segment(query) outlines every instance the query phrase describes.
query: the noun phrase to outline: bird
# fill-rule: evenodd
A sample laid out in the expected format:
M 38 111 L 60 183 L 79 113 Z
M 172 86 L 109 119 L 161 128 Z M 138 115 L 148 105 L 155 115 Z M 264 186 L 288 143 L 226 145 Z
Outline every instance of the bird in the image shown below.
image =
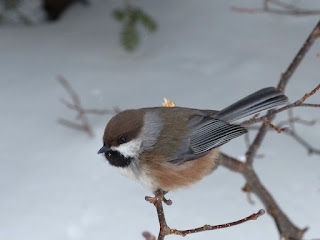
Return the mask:
M 112 117 L 106 126 L 103 137 L 103 145 L 97 154 L 103 154 L 108 162 L 123 175 L 139 182 L 146 188 L 154 193 L 159 190 L 167 192 L 191 186 L 213 172 L 219 164 L 220 146 L 248 132 L 247 125 L 239 123 L 240 120 L 261 112 L 272 109 L 286 103 L 288 99 L 278 88 L 268 87 L 257 91 L 219 111 L 213 110 L 205 110 L 182 107 L 154 107 L 124 110 Z

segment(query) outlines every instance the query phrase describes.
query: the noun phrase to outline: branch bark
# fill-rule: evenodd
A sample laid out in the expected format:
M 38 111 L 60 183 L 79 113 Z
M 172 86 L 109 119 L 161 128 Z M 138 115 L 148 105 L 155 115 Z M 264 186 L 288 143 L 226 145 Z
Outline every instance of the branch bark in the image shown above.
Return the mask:
M 262 209 L 260 210 L 256 213 L 252 214 L 249 216 L 239 220 L 233 222 L 217 225 L 205 225 L 201 227 L 185 230 L 181 230 L 173 229 L 168 226 L 166 221 L 162 202 L 164 202 L 168 205 L 172 204 L 171 200 L 168 200 L 164 198 L 164 194 L 162 190 L 157 190 L 155 193 L 155 197 L 152 198 L 147 196 L 145 197 L 146 201 L 150 202 L 150 203 L 154 204 L 155 208 L 156 208 L 159 222 L 160 228 L 159 234 L 157 240 L 162 240 L 168 235 L 174 235 L 185 236 L 193 233 L 197 233 L 205 231 L 216 230 L 230 227 L 244 223 L 251 220 L 257 220 L 260 216 L 264 215 L 265 211 Z M 149 237 L 151 236 L 149 234 L 143 234 L 143 235 L 146 239 L 146 235 Z
M 308 228 L 300 229 L 295 226 L 281 209 L 268 191 L 261 183 L 253 168 L 253 164 L 254 158 L 263 141 L 268 129 L 267 125 L 262 125 L 253 142 L 250 146 L 246 154 L 246 162 L 244 163 L 239 160 L 226 155 L 227 154 L 221 154 L 221 164 L 231 170 L 242 174 L 246 180 L 252 192 L 256 194 L 266 207 L 268 212 L 273 218 L 276 224 L 281 237 L 288 239 L 302 239 L 303 235 Z M 285 72 L 281 76 L 278 87 L 280 89 L 284 92 L 287 85 L 291 77 L 314 42 L 320 36 L 320 21 L 319 21 Z M 320 88 L 320 85 L 292 105 L 300 105 L 311 95 Z M 275 117 L 272 115 L 268 117 L 269 122 Z M 271 114 L 270 110 L 268 114 Z
M 280 235 L 286 239 L 302 239 L 303 235 L 308 228 L 300 229 L 295 226 L 281 209 L 276 202 L 272 196 L 268 191 L 262 184 L 260 180 L 252 167 L 232 157 L 225 154 L 221 154 L 220 164 L 225 167 L 232 171 L 237 172 L 243 175 L 246 180 L 251 192 L 256 194 L 265 206 L 269 214 L 273 217 L 278 229 Z
M 320 31 L 320 19 L 300 49 L 287 69 L 281 76 L 280 80 L 277 87 L 284 92 L 287 84 L 289 80 L 311 47 L 316 39 L 319 37 Z M 248 165 L 252 165 L 254 156 L 255 156 L 267 132 L 267 128 L 269 128 L 265 125 L 262 125 L 259 131 L 250 147 L 246 154 L 246 161 Z M 267 119 L 270 121 L 275 117 L 273 116 L 272 116 Z
M 297 16 L 312 15 L 316 15 L 320 14 L 320 10 L 309 9 L 305 9 L 299 8 L 294 5 L 290 4 L 277 0 L 263 0 L 262 7 L 260 8 L 256 8 L 236 7 L 234 5 L 231 9 L 236 12 L 252 14 L 257 13 L 268 13 L 280 15 L 290 15 Z M 273 9 L 270 5 L 274 5 Z
M 87 114 L 103 115 L 110 114 L 115 114 L 121 111 L 118 107 L 114 107 L 112 110 L 88 109 L 87 109 L 83 107 L 79 96 L 72 87 L 70 83 L 63 77 L 59 76 L 57 80 L 59 81 L 59 82 L 67 92 L 70 97 L 72 101 L 72 103 L 64 99 L 60 99 L 61 103 L 65 105 L 68 108 L 77 112 L 76 118 L 79 122 L 67 120 L 68 119 L 60 118 L 58 119 L 58 123 L 72 129 L 82 131 L 87 133 L 90 137 L 94 136 L 94 133 L 88 119 Z

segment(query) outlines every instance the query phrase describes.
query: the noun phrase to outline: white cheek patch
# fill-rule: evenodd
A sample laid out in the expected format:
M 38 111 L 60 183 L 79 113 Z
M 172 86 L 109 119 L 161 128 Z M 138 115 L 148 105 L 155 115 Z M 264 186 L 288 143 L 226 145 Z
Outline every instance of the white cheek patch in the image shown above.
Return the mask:
M 142 144 L 141 140 L 135 139 L 125 143 L 124 143 L 116 147 L 111 147 L 111 149 L 117 151 L 123 155 L 125 157 L 138 158 L 140 150 L 141 142 Z
M 120 174 L 131 179 L 135 180 L 139 182 L 146 188 L 153 192 L 157 190 L 158 186 L 154 183 L 153 179 L 146 174 L 141 168 L 139 159 L 139 155 L 141 151 L 142 142 L 140 138 L 132 140 L 130 142 L 124 143 L 116 147 L 111 147 L 112 150 L 117 151 L 125 157 L 128 158 L 128 157 L 133 158 L 129 166 L 122 168 L 124 167 L 116 167 L 116 168 Z

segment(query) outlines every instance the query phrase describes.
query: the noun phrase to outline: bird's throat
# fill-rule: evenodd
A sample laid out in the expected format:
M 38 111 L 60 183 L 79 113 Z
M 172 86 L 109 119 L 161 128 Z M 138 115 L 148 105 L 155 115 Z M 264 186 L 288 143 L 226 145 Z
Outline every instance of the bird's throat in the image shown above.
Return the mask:
M 112 166 L 118 167 L 122 167 L 124 168 L 129 166 L 133 159 L 132 157 L 125 157 L 120 153 L 117 151 L 110 151 L 106 153 L 105 152 L 105 157 Z

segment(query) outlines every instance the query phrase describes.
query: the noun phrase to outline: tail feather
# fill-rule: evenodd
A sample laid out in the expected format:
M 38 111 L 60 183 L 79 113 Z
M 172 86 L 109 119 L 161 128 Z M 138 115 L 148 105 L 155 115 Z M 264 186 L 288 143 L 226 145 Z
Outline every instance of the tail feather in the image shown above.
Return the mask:
M 270 88 L 265 88 L 258 91 L 240 100 L 226 108 L 222 110 L 215 115 L 216 118 L 223 120 L 230 123 L 235 121 L 257 113 L 262 111 L 271 109 L 280 105 L 282 105 L 288 101 L 287 97 L 281 93 L 282 92 L 273 87 L 268 87 Z

